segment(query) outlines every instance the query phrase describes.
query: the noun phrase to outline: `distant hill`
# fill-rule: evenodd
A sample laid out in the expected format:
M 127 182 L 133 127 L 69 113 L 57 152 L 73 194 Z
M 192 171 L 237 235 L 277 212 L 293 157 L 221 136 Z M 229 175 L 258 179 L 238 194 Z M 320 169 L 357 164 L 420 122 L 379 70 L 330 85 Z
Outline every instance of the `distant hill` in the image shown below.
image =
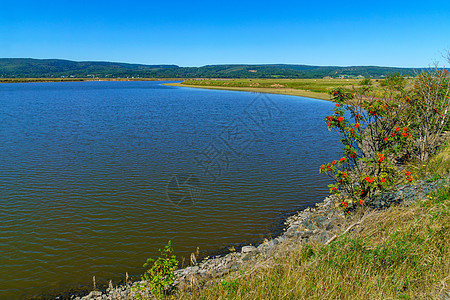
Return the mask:
M 172 65 L 149 65 L 133 64 L 109 62 L 78 62 L 66 60 L 52 59 L 7 58 L 0 58 L 0 76 L 7 77 L 27 77 L 31 78 L 44 77 L 59 77 L 63 76 L 86 77 L 92 76 L 101 77 L 126 77 L 132 74 L 150 74 L 162 69 L 171 68 L 178 68 L 178 66 Z
M 350 67 L 328 66 L 292 65 L 284 64 L 242 65 L 208 65 L 200 67 L 180 67 L 176 65 L 150 65 L 107 62 L 91 62 L 87 61 L 79 62 L 67 60 L 53 59 L 7 58 L 0 58 L 0 78 L 44 78 L 75 77 L 124 78 L 128 77 L 141 78 L 322 78 L 327 76 L 334 77 L 354 77 L 358 76 L 379 78 L 389 74 L 396 73 L 404 75 L 413 75 L 420 69 L 369 66 L 354 66 Z

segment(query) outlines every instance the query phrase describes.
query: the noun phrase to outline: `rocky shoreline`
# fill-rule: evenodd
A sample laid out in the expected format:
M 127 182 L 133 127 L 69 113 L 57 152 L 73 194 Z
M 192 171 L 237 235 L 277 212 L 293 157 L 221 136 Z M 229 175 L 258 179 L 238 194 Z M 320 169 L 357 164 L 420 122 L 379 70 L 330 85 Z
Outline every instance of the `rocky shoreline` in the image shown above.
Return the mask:
M 226 274 L 244 267 L 256 268 L 264 263 L 269 258 L 298 247 L 298 244 L 314 242 L 315 243 L 327 243 L 343 232 L 351 222 L 353 218 L 348 218 L 337 205 L 335 196 L 329 196 L 319 203 L 298 212 L 286 219 L 284 232 L 275 238 L 265 241 L 258 245 L 248 245 L 225 255 L 219 255 L 205 258 L 198 263 L 175 271 L 177 285 L 195 286 L 200 282 L 220 282 Z M 449 184 L 449 176 L 436 180 L 421 180 L 411 185 L 402 185 L 380 195 L 369 205 L 368 209 L 380 209 L 387 208 L 393 205 L 410 205 L 419 199 L 423 199 L 428 193 L 435 191 L 440 184 Z M 137 281 L 113 287 L 111 282 L 107 291 L 93 291 L 84 297 L 73 296 L 69 299 L 83 300 L 134 299 L 136 293 L 133 288 L 142 282 Z

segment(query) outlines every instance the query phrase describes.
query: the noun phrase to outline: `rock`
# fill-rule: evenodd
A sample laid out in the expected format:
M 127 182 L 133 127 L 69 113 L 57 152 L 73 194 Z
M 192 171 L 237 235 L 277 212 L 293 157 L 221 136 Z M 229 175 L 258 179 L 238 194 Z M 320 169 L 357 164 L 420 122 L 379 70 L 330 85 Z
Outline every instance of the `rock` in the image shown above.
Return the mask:
M 268 241 L 266 245 L 270 247 L 272 247 L 276 245 L 277 243 L 278 245 L 278 241 L 275 239 L 271 239 L 273 240 Z
M 245 253 L 247 254 L 244 254 L 241 258 L 242 261 L 248 261 L 251 257 L 250 253 Z
M 98 297 L 102 295 L 102 292 L 98 291 L 93 291 L 87 296 L 90 297 Z
M 294 231 L 300 226 L 298 225 L 291 225 L 288 229 L 287 231 Z
M 286 237 L 284 236 L 280 236 L 276 238 L 276 239 L 278 243 L 281 243 L 286 240 Z
M 388 208 L 393 205 L 397 204 L 410 205 L 423 197 L 430 192 L 435 191 L 440 184 L 444 183 L 448 180 L 448 176 L 445 177 L 433 182 L 429 182 L 425 180 L 418 181 L 414 184 L 402 185 L 388 191 L 386 191 L 377 196 L 369 205 L 371 208 L 378 209 Z
M 242 248 L 241 253 L 248 253 L 256 250 L 257 248 L 253 246 L 245 246 L 243 247 Z
M 266 242 L 260 245 L 259 245 L 257 249 L 260 251 L 266 251 L 278 244 L 278 240 L 274 239 L 271 240 Z

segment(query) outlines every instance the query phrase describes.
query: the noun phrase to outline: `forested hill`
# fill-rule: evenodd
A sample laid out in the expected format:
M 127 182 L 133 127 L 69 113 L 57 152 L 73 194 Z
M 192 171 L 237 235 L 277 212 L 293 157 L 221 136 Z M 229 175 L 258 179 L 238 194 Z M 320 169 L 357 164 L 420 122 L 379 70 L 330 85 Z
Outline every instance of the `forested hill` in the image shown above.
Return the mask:
M 0 78 L 30 78 L 75 77 L 124 78 L 128 77 L 141 78 L 322 78 L 327 76 L 334 77 L 354 77 L 358 76 L 379 78 L 388 74 L 397 73 L 404 75 L 414 75 L 420 69 L 386 67 L 368 66 L 355 66 L 349 67 L 327 66 L 294 65 L 280 64 L 252 65 L 210 65 L 199 67 L 180 67 L 176 65 L 150 65 L 107 62 L 80 62 L 56 59 L 4 58 L 0 58 Z

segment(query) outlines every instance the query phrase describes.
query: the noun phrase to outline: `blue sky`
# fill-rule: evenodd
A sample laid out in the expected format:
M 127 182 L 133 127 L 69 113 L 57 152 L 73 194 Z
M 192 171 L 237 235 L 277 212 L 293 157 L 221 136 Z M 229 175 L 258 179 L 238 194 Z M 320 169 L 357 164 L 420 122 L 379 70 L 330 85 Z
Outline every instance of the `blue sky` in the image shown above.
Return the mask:
M 212 64 L 244 63 L 248 64 L 279 63 L 321 65 L 370 65 L 412 67 L 427 66 L 437 59 L 443 61 L 441 54 L 450 49 L 450 1 L 258 1 L 85 1 L 0 1 L 0 57 L 60 58 L 81 61 L 112 61 L 151 64 L 176 64 L 182 66 L 198 66 Z

